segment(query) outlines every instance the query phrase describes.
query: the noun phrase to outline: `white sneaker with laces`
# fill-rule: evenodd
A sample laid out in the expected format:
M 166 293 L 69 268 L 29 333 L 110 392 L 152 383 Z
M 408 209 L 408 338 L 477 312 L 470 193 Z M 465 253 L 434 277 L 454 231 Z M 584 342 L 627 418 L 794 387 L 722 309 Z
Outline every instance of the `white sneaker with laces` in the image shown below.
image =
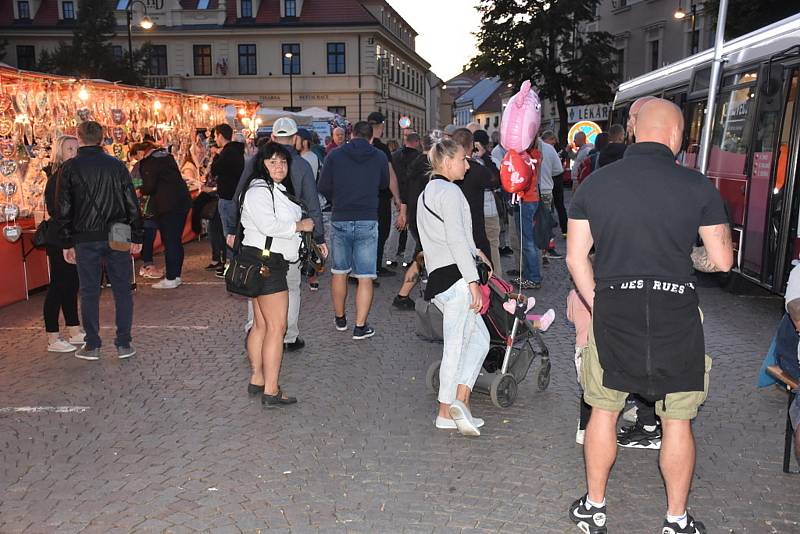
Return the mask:
M 452 430 L 458 428 L 454 420 L 446 418 L 441 416 L 437 416 L 434 422 L 437 429 L 445 429 Z M 483 419 L 479 418 L 473 418 L 472 420 L 474 424 L 477 428 L 483 427 L 485 423 Z
M 58 339 L 58 340 L 52 343 L 48 344 L 48 352 L 62 353 L 66 353 L 75 351 L 76 347 L 70 343 L 62 339 Z
M 151 286 L 155 289 L 174 289 L 181 285 L 181 281 L 179 277 L 173 280 L 169 280 L 165 278 Z

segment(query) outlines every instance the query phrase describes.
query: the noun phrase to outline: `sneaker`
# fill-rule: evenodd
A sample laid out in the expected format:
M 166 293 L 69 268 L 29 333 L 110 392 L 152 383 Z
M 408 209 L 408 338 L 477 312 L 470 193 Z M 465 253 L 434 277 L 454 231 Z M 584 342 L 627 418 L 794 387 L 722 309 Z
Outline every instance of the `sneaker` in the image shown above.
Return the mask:
M 315 292 L 319 290 L 319 283 L 317 282 L 311 282 L 310 281 L 309 286 L 310 291 L 314 291 Z
M 414 300 L 407 296 L 396 295 L 392 303 L 394 307 L 400 310 L 405 310 L 407 311 L 415 309 L 415 304 Z
M 75 353 L 75 357 L 81 359 L 89 361 L 95 361 L 100 359 L 100 348 L 91 349 L 85 348 L 78 349 Z
M 139 271 L 139 275 L 146 278 L 155 279 L 161 279 L 164 275 L 163 270 L 159 269 L 153 265 L 149 265 L 147 266 L 143 266 Z
M 304 340 L 298 336 L 294 342 L 290 343 L 284 343 L 285 350 L 289 352 L 293 352 L 304 348 L 306 344 Z
M 224 278 L 225 274 L 225 266 L 223 265 L 219 267 L 218 267 L 216 271 L 215 272 L 215 276 L 219 278 Z
M 703 523 L 698 521 L 695 521 L 693 517 L 687 513 L 687 523 L 685 527 L 681 527 L 678 523 L 671 523 L 665 517 L 662 527 L 661 534 L 706 534 L 706 529 Z
M 373 328 L 367 324 L 361 326 L 355 326 L 353 332 L 352 338 L 356 340 L 361 340 L 369 338 L 374 336 L 375 332 Z
M 600 508 L 592 507 L 591 508 L 586 505 L 587 494 L 573 503 L 570 508 L 569 514 L 570 518 L 584 534 L 607 534 L 606 519 L 607 521 L 606 510 L 606 505 Z
M 398 261 L 387 260 L 385 263 L 387 264 L 385 265 L 391 267 L 395 268 L 399 265 Z
M 125 347 L 117 347 L 118 359 L 126 359 L 131 357 L 136 354 L 136 350 L 131 346 Z
M 62 339 L 58 339 L 57 341 L 48 344 L 47 351 L 57 353 L 66 353 L 75 351 L 76 347 L 69 342 Z
M 456 425 L 459 432 L 465 436 L 480 436 L 480 432 L 472 416 L 470 411 L 463 402 L 456 400 L 450 406 L 449 413 Z
M 617 442 L 621 447 L 643 449 L 648 449 L 657 450 L 661 448 L 661 428 L 658 423 L 655 430 L 651 431 L 646 430 L 638 420 L 634 425 L 621 428 L 617 434 Z
M 380 277 L 391 277 L 396 276 L 397 273 L 393 271 L 389 270 L 384 267 L 381 267 L 377 269 L 377 276 Z
M 445 417 L 437 416 L 434 422 L 437 429 L 443 429 L 454 430 L 458 428 L 454 420 Z M 484 426 L 485 422 L 482 418 L 473 417 L 472 420 L 476 428 L 480 428 Z
M 347 329 L 347 322 L 346 315 L 342 315 L 344 316 L 338 317 L 335 316 L 335 324 L 336 330 L 341 331 L 346 331 Z
M 549 249 L 551 250 L 546 251 L 546 257 L 552 259 L 564 259 L 565 256 L 559 253 L 554 249 Z
M 499 252 L 501 256 L 511 256 L 514 254 L 512 248 L 508 246 L 504 246 L 506 247 L 501 247 L 499 248 Z
M 221 262 L 213 262 L 211 263 L 205 267 L 205 270 L 210 271 L 214 271 L 220 268 L 220 267 L 224 267 L 224 264 Z
M 152 285 L 152 288 L 157 289 L 174 289 L 180 286 L 182 281 L 178 278 L 171 280 L 165 278 L 160 281 Z
M 86 333 L 84 332 L 79 332 L 79 333 L 73 336 L 69 337 L 67 341 L 71 344 L 79 346 L 83 346 L 85 343 L 85 339 Z

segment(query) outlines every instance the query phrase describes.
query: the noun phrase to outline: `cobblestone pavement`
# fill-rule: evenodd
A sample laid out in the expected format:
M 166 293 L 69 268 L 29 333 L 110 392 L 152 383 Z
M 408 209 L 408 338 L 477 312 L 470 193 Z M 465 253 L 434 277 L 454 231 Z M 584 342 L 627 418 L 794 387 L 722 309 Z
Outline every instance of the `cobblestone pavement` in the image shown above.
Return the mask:
M 578 391 L 572 359 L 574 338 L 563 312 L 569 282 L 563 260 L 548 265 L 536 309 L 557 308 L 558 320 L 545 337 L 553 358 L 552 383 L 541 393 L 532 377 L 521 384 L 517 402 L 507 410 L 496 409 L 485 395 L 475 396 L 474 412 L 487 420 L 480 439 L 433 429 L 434 397 L 425 387 L 425 370 L 441 349 L 416 338 L 414 313 L 394 311 L 389 303 L 401 279 L 382 278 L 371 318 L 378 335 L 360 343 L 334 330 L 326 277 L 318 294 L 303 290 L 301 329 L 307 349 L 285 356 L 281 384 L 300 399 L 298 405 L 268 412 L 246 394 L 248 368 L 243 349 L 244 302 L 226 295 L 221 281 L 201 269 L 208 261 L 206 242 L 189 245 L 183 288 L 159 293 L 141 279 L 135 299 L 134 358 L 123 362 L 112 356 L 111 292 L 103 292 L 104 359 L 94 363 L 46 352 L 41 321 L 42 294 L 0 311 L 0 533 L 25 532 L 362 532 L 367 533 L 574 532 L 566 514 L 569 504 L 584 492 L 582 449 L 574 443 Z M 695 424 L 699 452 L 690 510 L 714 532 L 756 533 L 800 531 L 800 479 L 781 474 L 781 458 L 786 395 L 777 389 L 757 390 L 755 376 L 781 312 L 779 298 L 735 296 L 712 287 L 700 289 L 709 351 L 714 358 L 710 396 Z M 611 532 L 657 532 L 666 506 L 654 451 L 621 450 L 610 482 L 608 496 Z M 9 411 L 8 407 L 85 406 L 84 411 L 24 413 Z

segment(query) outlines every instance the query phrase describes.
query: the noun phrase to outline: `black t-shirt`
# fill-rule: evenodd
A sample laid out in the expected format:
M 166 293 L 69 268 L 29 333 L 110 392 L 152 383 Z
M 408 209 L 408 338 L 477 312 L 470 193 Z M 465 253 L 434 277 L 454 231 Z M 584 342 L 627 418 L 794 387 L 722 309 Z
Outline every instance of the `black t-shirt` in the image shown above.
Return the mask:
M 373 138 L 372 145 L 376 148 L 382 151 L 386 156 L 391 167 L 392 164 L 392 154 L 387 145 L 378 138 Z M 379 190 L 379 198 L 386 200 L 391 198 L 392 194 L 390 188 Z
M 696 171 L 676 164 L 674 156 L 668 147 L 660 143 L 645 142 L 632 145 L 626 150 L 623 158 L 592 173 L 577 191 L 569 210 L 569 218 L 589 221 L 596 252 L 594 263 L 595 278 L 599 288 L 634 279 L 655 279 L 679 283 L 693 281 L 693 269 L 690 255 L 700 226 L 729 223 L 725 208 L 719 193 L 708 179 Z
M 489 170 L 481 164 L 471 160 L 469 162 L 469 169 L 466 173 L 463 180 L 454 182 L 461 188 L 470 208 L 472 221 L 473 239 L 477 248 L 483 252 L 487 258 L 491 258 L 491 248 L 486 234 L 484 212 L 484 191 L 491 186 L 492 176 Z

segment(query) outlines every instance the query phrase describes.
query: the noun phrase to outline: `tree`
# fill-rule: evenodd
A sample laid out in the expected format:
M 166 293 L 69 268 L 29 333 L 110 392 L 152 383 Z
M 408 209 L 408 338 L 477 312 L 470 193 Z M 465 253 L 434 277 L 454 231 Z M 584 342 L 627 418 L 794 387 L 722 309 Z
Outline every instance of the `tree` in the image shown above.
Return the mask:
M 797 3 L 787 0 L 729 0 L 726 22 L 725 35 L 726 40 L 732 39 L 751 32 L 770 24 L 796 14 L 800 11 Z M 719 7 L 719 0 L 706 0 L 703 6 L 703 11 L 708 14 L 713 22 L 712 27 L 716 30 L 716 23 Z
M 481 14 L 481 28 L 477 35 L 479 53 L 471 62 L 470 66 L 517 86 L 527 79 L 531 80 L 540 97 L 556 102 L 560 123 L 559 139 L 566 142 L 568 128 L 567 101 L 576 104 L 610 101 L 613 97 L 612 87 L 618 78 L 614 69 L 609 67 L 614 53 L 613 36 L 606 32 L 584 32 L 579 28 L 594 20 L 594 9 L 600 0 L 482 0 L 477 8 Z
M 57 48 L 51 52 L 45 50 L 41 54 L 36 69 L 45 72 L 87 78 L 97 78 L 133 84 L 142 84 L 149 58 L 150 47 L 147 43 L 139 49 L 133 51 L 134 71 L 130 71 L 128 53 L 124 54 L 122 62 L 114 56 L 111 40 L 115 35 L 116 21 L 111 3 L 104 0 L 80 0 L 78 14 L 71 43 L 60 42 Z

